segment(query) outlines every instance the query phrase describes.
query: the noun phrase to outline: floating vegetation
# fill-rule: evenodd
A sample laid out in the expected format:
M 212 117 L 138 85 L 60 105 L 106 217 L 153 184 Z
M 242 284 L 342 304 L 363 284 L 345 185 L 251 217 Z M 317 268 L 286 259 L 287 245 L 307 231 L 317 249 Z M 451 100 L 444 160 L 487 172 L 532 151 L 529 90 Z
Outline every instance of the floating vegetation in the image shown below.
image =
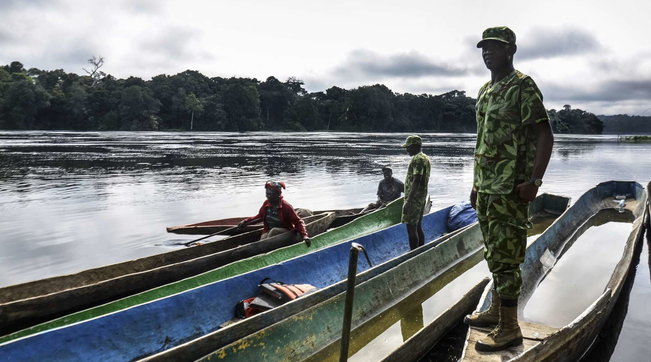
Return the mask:
M 651 135 L 637 135 L 633 136 L 619 136 L 618 139 L 619 142 L 640 143 L 643 142 L 651 142 Z

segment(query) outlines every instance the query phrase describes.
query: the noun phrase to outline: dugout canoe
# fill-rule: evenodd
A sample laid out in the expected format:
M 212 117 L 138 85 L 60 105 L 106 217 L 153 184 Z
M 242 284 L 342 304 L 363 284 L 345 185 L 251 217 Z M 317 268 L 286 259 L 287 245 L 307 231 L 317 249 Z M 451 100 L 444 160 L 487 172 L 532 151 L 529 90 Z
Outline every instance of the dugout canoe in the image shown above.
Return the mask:
M 166 228 L 167 232 L 178 234 L 206 235 L 226 230 L 238 226 L 236 225 L 247 217 L 236 217 L 213 220 L 183 225 L 173 226 Z M 328 210 L 311 212 L 308 214 L 319 214 L 329 212 L 335 213 L 335 218 L 329 227 L 337 227 L 345 224 L 367 213 L 361 213 L 362 208 L 353 208 L 351 209 L 344 209 Z M 262 228 L 262 223 L 248 225 L 242 229 L 245 231 L 250 231 L 257 230 Z M 224 235 L 237 235 L 243 231 L 231 230 L 224 233 Z
M 403 199 L 401 198 L 389 204 L 386 208 L 380 209 L 359 218 L 341 227 L 331 229 L 326 232 L 313 237 L 309 247 L 301 243 L 277 249 L 270 252 L 237 261 L 188 278 L 129 296 L 109 303 L 70 314 L 0 337 L 0 344 L 19 338 L 75 323 L 81 322 L 107 314 L 112 313 L 157 299 L 167 297 L 182 292 L 186 290 L 203 286 L 244 273 L 300 256 L 309 252 L 377 231 L 400 222 Z M 184 249 L 191 250 L 198 247 Z M 147 270 L 146 265 L 143 270 Z
M 0 290 L 0 335 L 16 331 L 61 316 L 105 303 L 182 279 L 246 258 L 271 251 L 294 243 L 281 235 L 260 241 L 261 229 L 259 229 L 201 245 L 190 247 L 182 247 L 178 250 L 84 271 L 74 274 L 49 278 L 2 288 Z M 309 235 L 317 235 L 325 231 L 336 217 L 333 211 L 303 218 Z
M 337 349 L 341 331 L 346 284 L 344 275 L 340 281 L 316 292 L 274 309 L 249 318 L 189 342 L 147 358 L 151 360 L 173 361 L 182 358 L 193 359 L 246 361 L 251 360 L 321 360 L 331 354 L 333 349 Z M 415 298 L 421 302 L 439 290 L 454 278 L 482 260 L 483 241 L 479 227 L 476 223 L 463 229 L 448 233 L 416 249 L 368 268 L 364 259 L 360 256 L 352 320 L 355 332 L 370 336 L 377 327 L 360 332 L 369 321 L 380 318 L 382 324 L 390 325 L 401 318 L 395 313 L 386 313 L 387 309 L 417 290 Z M 552 195 L 544 195 L 530 206 L 538 208 L 530 211 L 537 223 L 550 223 L 547 219 L 560 215 L 568 206 L 569 199 Z M 464 310 L 472 309 L 481 294 L 482 289 L 479 285 L 465 300 L 465 306 L 456 306 Z M 366 248 L 372 261 L 378 249 L 375 239 L 355 241 Z M 339 251 L 339 259 L 343 259 L 339 274 L 345 274 L 350 245 Z M 422 221 L 429 229 L 436 220 L 431 214 Z M 351 354 L 360 345 L 351 344 Z M 437 237 L 426 229 L 426 237 Z M 401 237 L 399 243 L 407 244 L 406 237 Z M 399 234 L 407 234 L 403 228 Z
M 308 214 L 313 213 L 334 212 L 336 215 L 336 219 L 332 222 L 331 227 L 338 227 L 350 222 L 362 216 L 375 211 L 379 209 L 373 209 L 364 211 L 364 208 L 353 208 L 351 209 L 336 209 L 316 211 L 312 211 L 308 209 L 297 209 L 297 211 L 302 210 Z M 430 195 L 427 195 L 425 206 L 422 214 L 427 214 L 431 211 L 432 203 Z
M 321 288 L 346 278 L 347 262 L 348 247 L 351 241 L 367 244 L 375 263 L 382 263 L 406 252 L 408 248 L 406 228 L 402 223 L 368 234 L 369 230 L 388 223 L 386 219 L 399 220 L 402 203 L 400 199 L 377 211 L 361 217 L 346 225 L 317 236 L 312 240 L 312 253 L 304 254 L 306 246 L 298 244 L 224 266 L 209 272 L 100 306 L 66 316 L 53 321 L 32 327 L 0 338 L 0 354 L 10 360 L 24 360 L 37 359 L 60 360 L 74 359 L 81 360 L 129 360 L 144 357 L 168 349 L 216 330 L 222 323 L 233 319 L 235 303 L 256 294 L 258 282 L 267 277 L 287 283 L 296 283 L 302 279 Z M 446 225 L 447 215 L 451 206 L 423 217 L 428 220 L 425 231 L 432 238 L 447 232 Z M 340 242 L 344 236 L 340 231 L 353 224 L 373 224 L 364 236 L 345 242 Z M 384 214 L 384 218 L 379 219 L 372 216 L 377 213 Z M 268 263 L 269 267 L 258 269 L 262 263 Z M 331 245 L 333 239 L 338 241 Z
M 166 227 L 166 231 L 170 233 L 192 235 L 206 235 L 218 232 L 224 232 L 223 235 L 235 235 L 244 232 L 262 229 L 262 223 L 250 224 L 239 230 L 226 231 L 227 229 L 231 229 L 237 226 L 240 222 L 247 217 L 234 217 L 232 218 L 219 219 L 183 225 Z
M 641 250 L 644 220 L 648 211 L 648 191 L 636 182 L 611 181 L 602 183 L 587 192 L 539 238 L 528 248 L 522 268 L 523 283 L 518 307 L 520 317 L 527 301 L 531 298 L 537 287 L 557 262 L 583 233 L 591 227 L 612 221 L 623 221 L 632 222 L 631 232 L 625 240 L 620 240 L 625 245 L 621 256 L 600 296 L 571 322 L 560 328 L 521 320 L 520 324 L 524 337 L 524 344 L 496 352 L 480 352 L 475 350 L 475 342 L 483 337 L 490 331 L 477 328 L 469 328 L 462 358 L 465 361 L 560 361 L 574 361 L 579 359 L 591 345 L 600 331 L 619 297 L 627 276 L 635 266 L 632 262 Z M 486 310 L 490 304 L 490 289 L 492 285 L 488 284 L 477 310 Z M 625 199 L 625 208 L 618 210 L 618 203 Z

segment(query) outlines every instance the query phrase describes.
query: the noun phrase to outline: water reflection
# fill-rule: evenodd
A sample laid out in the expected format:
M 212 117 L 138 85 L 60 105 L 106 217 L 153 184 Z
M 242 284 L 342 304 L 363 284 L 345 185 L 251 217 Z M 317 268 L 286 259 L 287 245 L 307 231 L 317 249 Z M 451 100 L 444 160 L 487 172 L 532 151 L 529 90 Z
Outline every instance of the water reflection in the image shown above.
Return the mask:
M 437 278 L 424 285 L 388 309 L 381 312 L 352 331 L 349 348 L 350 360 L 355 361 L 381 360 L 419 330 L 432 321 L 480 280 L 488 272 L 484 264 L 478 265 L 479 261 L 483 258 L 481 252 L 477 252 L 466 260 L 441 273 Z M 339 342 L 335 342 L 319 351 L 308 360 L 312 361 L 336 361 L 339 357 Z
M 291 134 L 242 134 L 185 134 L 180 137 L 162 133 L 134 133 L 107 132 L 89 137 L 82 133 L 42 133 L 34 132 L 20 142 L 10 142 L 14 139 L 20 139 L 17 134 L 0 133 L 3 151 L 0 161 L 3 165 L 19 167 L 3 167 L 3 172 L 8 176 L 21 176 L 17 171 L 32 166 L 62 168 L 67 171 L 86 172 L 116 169 L 123 171 L 136 171 L 144 166 L 165 167 L 224 167 L 236 165 L 247 165 L 265 168 L 267 174 L 296 173 L 317 159 L 327 162 L 332 171 L 339 171 L 345 166 L 357 172 L 370 172 L 375 169 L 369 161 L 389 164 L 397 156 L 404 156 L 404 151 L 399 146 L 403 139 L 402 135 L 386 134 L 373 135 L 363 139 L 354 134 L 327 134 L 315 133 L 298 136 Z M 426 140 L 425 150 L 438 157 L 454 159 L 471 155 L 472 137 L 462 138 L 467 146 L 463 149 L 459 143 L 450 144 L 451 137 L 430 137 L 430 141 Z M 451 167 L 463 166 L 463 162 L 450 162 Z
M 571 245 L 567 245 L 562 257 L 536 289 L 524 310 L 524 319 L 555 327 L 561 327 L 571 322 L 601 295 L 616 265 L 619 261 L 625 246 L 625 242 L 631 230 L 631 224 L 623 222 L 605 222 L 610 217 L 628 217 L 630 222 L 631 215 L 627 213 L 620 214 L 615 212 L 600 213 L 588 224 L 589 228 Z M 568 296 L 572 296 L 572 303 L 567 303 Z
M 383 178 L 378 166 L 391 164 L 396 178 L 405 178 L 409 157 L 400 146 L 408 134 L 304 133 L 189 133 L 143 132 L 0 132 L 0 248 L 0 286 L 63 274 L 167 251 L 161 245 L 174 237 L 165 233 L 165 226 L 236 216 L 254 215 L 264 197 L 263 182 L 272 177 L 287 181 L 288 188 L 283 193 L 294 206 L 315 209 L 360 207 L 376 199 L 377 183 Z M 651 179 L 651 158 L 639 156 L 651 154 L 651 144 L 618 144 L 616 136 L 596 136 L 557 135 L 555 149 L 541 191 L 577 198 L 599 182 L 613 179 L 636 180 L 645 184 Z M 429 186 L 435 210 L 467 199 L 472 180 L 472 159 L 475 137 L 470 134 L 422 134 L 425 151 L 433 161 Z M 397 341 L 402 339 L 400 325 L 396 325 Z M 651 288 L 648 283 L 640 287 L 647 293 Z M 607 252 L 611 246 L 605 245 L 600 248 Z M 470 286 L 459 287 L 460 294 Z M 424 320 L 429 312 L 424 309 Z
M 424 327 L 423 316 L 423 310 L 422 305 L 419 304 L 410 309 L 405 311 L 401 313 L 400 320 L 400 325 L 403 342 L 407 340 L 412 336 Z
M 449 308 L 481 280 L 481 278 L 488 275 L 487 265 L 483 262 L 483 252 L 479 249 L 474 255 L 443 272 L 435 279 L 429 282 L 405 297 L 393 306 L 367 321 L 352 331 L 350 345 L 351 361 L 381 360 L 388 355 L 410 337 L 419 331 L 427 324 L 431 323 L 443 312 Z M 319 352 L 309 360 L 313 361 L 333 361 L 338 358 L 339 344 L 334 343 Z M 461 353 L 461 350 L 452 352 L 449 344 L 444 345 L 440 344 L 436 346 L 438 354 Z M 528 231 L 528 243 L 533 242 L 539 235 L 538 230 L 532 229 Z M 546 219 L 538 220 L 546 225 L 551 222 Z M 447 335 L 445 343 L 449 343 Z
M 639 263 L 640 259 L 640 252 L 644 243 L 639 243 L 638 247 L 633 254 L 633 258 L 631 261 L 631 268 L 627 277 L 623 285 L 618 299 L 599 333 L 589 349 L 581 359 L 581 361 L 586 361 L 605 362 L 610 360 L 616 347 L 628 310 L 631 292 L 635 280 L 636 272 L 636 267 Z M 624 359 L 625 360 L 635 360 L 634 355 Z

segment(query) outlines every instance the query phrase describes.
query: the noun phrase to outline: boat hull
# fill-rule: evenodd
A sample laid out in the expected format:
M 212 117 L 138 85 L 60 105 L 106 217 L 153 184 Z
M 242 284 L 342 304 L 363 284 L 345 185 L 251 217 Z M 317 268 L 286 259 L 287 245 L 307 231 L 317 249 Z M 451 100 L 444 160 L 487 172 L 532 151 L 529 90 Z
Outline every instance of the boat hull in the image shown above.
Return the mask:
M 475 341 L 486 335 L 487 331 L 474 328 L 469 329 L 462 359 L 468 361 L 481 360 L 554 361 L 571 361 L 578 360 L 592 343 L 618 299 L 625 281 L 634 266 L 631 262 L 639 251 L 644 228 L 643 224 L 648 210 L 648 192 L 635 182 L 625 182 L 612 181 L 602 183 L 585 193 L 576 203 L 527 249 L 524 262 L 522 266 L 523 284 L 518 306 L 520 314 L 538 286 L 554 265 L 590 225 L 591 218 L 597 214 L 605 218 L 599 222 L 622 219 L 624 211 L 633 217 L 632 230 L 627 239 L 622 256 L 617 264 L 603 293 L 585 311 L 569 324 L 559 329 L 533 323 L 520 322 L 524 337 L 523 345 L 492 353 L 479 352 L 474 349 Z M 477 310 L 485 310 L 490 304 L 489 283 Z M 622 210 L 615 210 L 616 201 L 622 196 L 626 196 L 626 208 Z
M 332 229 L 313 238 L 309 247 L 302 243 L 293 245 L 238 261 L 195 276 L 136 294 L 102 305 L 68 315 L 0 337 L 0 343 L 4 343 L 51 329 L 64 327 L 70 324 L 78 323 L 110 313 L 116 312 L 161 298 L 167 297 L 186 290 L 203 286 L 244 273 L 300 256 L 314 250 L 318 250 L 341 242 L 347 239 L 352 239 L 394 225 L 400 221 L 402 206 L 402 198 L 390 204 L 386 207 L 363 216 L 344 226 Z M 199 247 L 203 248 L 212 244 L 206 244 Z M 192 250 L 198 247 L 193 247 L 184 250 Z
M 374 263 L 383 263 L 409 251 L 405 225 L 399 224 L 391 227 L 288 260 L 283 258 L 276 264 L 227 279 L 223 279 L 187 290 L 189 285 L 177 285 L 177 293 L 155 300 L 155 291 L 148 292 L 149 302 L 96 318 L 20 338 L 18 334 L 12 335 L 13 339 L 0 345 L 0 353 L 9 358 L 18 360 L 46 358 L 51 360 L 68 359 L 91 359 L 100 355 L 103 360 L 116 360 L 135 359 L 159 352 L 218 329 L 221 324 L 233 318 L 235 305 L 238 301 L 256 294 L 258 282 L 267 277 L 287 283 L 309 283 L 319 288 L 324 288 L 346 278 L 348 250 L 352 241 L 365 245 Z M 423 227 L 426 234 L 432 239 L 446 232 L 446 219 L 449 207 L 424 217 Z M 400 204 L 387 206 L 388 211 L 399 215 L 401 210 Z M 313 245 L 323 247 L 318 235 L 313 241 Z M 369 214 L 353 222 L 363 222 L 373 214 Z M 373 224 L 380 225 L 387 222 L 383 220 L 372 220 Z M 359 264 L 360 271 L 368 269 L 368 265 Z
M 207 235 L 218 232 L 224 232 L 224 235 L 236 235 L 245 232 L 257 230 L 261 230 L 263 223 L 251 224 L 246 226 L 240 230 L 227 230 L 235 227 L 246 217 L 229 218 L 214 220 L 184 225 L 166 227 L 167 232 L 178 234 L 201 235 Z M 335 218 L 329 227 L 339 227 L 367 213 L 359 213 L 363 210 L 360 208 L 354 208 L 352 209 L 342 209 L 318 211 L 311 212 L 306 215 L 313 215 L 331 212 L 335 213 Z M 295 209 L 298 211 L 304 209 Z
M 310 358 L 318 361 L 336 345 L 341 333 L 343 303 L 345 298 L 346 282 L 342 281 L 305 297 L 214 332 L 154 356 L 148 359 L 171 361 L 187 358 L 196 359 L 206 355 L 220 359 L 243 360 L 262 357 L 266 360 L 285 360 Z M 483 241 L 478 223 L 463 229 L 450 233 L 424 246 L 362 272 L 356 277 L 355 304 L 353 317 L 354 327 L 362 325 L 368 320 L 379 316 L 387 321 L 389 326 L 400 318 L 384 312 L 385 308 L 426 283 L 428 287 L 418 291 L 417 300 L 410 300 L 409 303 L 419 303 L 433 294 L 457 276 L 482 260 Z M 543 215 L 559 215 L 568 207 L 569 199 L 549 197 L 550 203 L 537 203 L 530 213 L 543 223 Z M 456 308 L 468 311 L 474 307 L 482 291 L 478 286 L 472 301 L 465 300 Z M 330 326 L 325 331 L 323 326 Z
M 231 218 L 214 220 L 191 224 L 167 227 L 166 231 L 170 233 L 194 235 L 206 235 L 227 230 L 235 227 L 247 217 L 237 217 Z M 241 230 L 223 233 L 225 235 L 235 235 L 240 233 L 243 231 L 250 231 L 262 229 L 262 224 L 260 223 L 248 225 Z
M 270 251 L 296 243 L 281 235 L 260 241 L 261 229 L 210 243 L 152 256 L 80 272 L 76 274 L 50 278 L 0 289 L 0 335 L 8 333 L 67 314 L 105 303 L 182 279 L 246 258 Z M 329 212 L 304 218 L 309 235 L 317 235 L 325 231 L 335 219 L 335 213 Z

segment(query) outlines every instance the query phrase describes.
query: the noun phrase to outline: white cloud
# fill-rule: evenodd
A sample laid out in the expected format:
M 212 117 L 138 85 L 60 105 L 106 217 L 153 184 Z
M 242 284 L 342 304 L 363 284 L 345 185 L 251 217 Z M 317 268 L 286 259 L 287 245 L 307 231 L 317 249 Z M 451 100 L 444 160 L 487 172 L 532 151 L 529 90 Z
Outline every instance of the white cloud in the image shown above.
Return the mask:
M 518 58 L 523 59 L 550 58 L 567 56 L 588 55 L 595 53 L 603 48 L 592 34 L 580 28 L 550 28 L 537 26 L 530 29 L 524 38 L 522 46 L 518 52 Z
M 651 3 L 623 0 L 617 2 L 580 0 L 571 2 L 553 0 L 528 5 L 525 10 L 516 0 L 489 2 L 474 0 L 452 3 L 415 0 L 395 1 L 310 1 L 288 0 L 281 2 L 254 0 L 242 2 L 124 0 L 82 2 L 73 0 L 35 1 L 3 0 L 0 5 L 4 20 L 0 25 L 0 65 L 18 60 L 26 66 L 80 73 L 91 55 L 104 56 L 104 71 L 118 77 L 138 76 L 147 79 L 158 74 L 175 74 L 190 68 L 209 76 L 234 76 L 264 79 L 271 75 L 283 80 L 293 76 L 303 80 L 309 91 L 321 91 L 333 86 L 347 88 L 380 83 L 399 93 L 440 93 L 455 89 L 464 90 L 472 97 L 489 75 L 475 46 L 485 27 L 508 24 L 518 35 L 517 68 L 534 77 L 552 106 L 570 103 L 577 109 L 579 103 L 595 114 L 617 108 L 629 113 L 641 112 L 651 107 L 643 98 L 649 95 L 644 83 L 651 79 L 650 48 L 646 39 L 651 29 L 646 18 L 651 11 Z

